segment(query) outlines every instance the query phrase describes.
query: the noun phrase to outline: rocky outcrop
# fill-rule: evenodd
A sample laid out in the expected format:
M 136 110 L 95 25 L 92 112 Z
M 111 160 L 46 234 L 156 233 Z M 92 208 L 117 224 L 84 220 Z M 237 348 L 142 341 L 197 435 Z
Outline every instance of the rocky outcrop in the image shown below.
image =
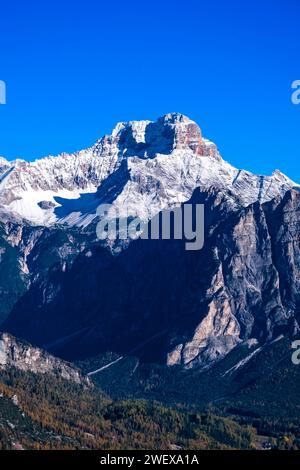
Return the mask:
M 206 294 L 212 295 L 213 300 L 208 307 L 208 313 L 197 327 L 190 342 L 176 346 L 168 355 L 168 363 L 173 364 L 202 364 L 223 356 L 240 342 L 254 338 L 263 344 L 283 334 L 293 335 L 299 332 L 299 282 L 300 266 L 299 262 L 300 196 L 299 192 L 293 190 L 286 193 L 283 198 L 277 198 L 263 205 L 256 203 L 242 210 L 227 216 L 227 221 L 220 224 L 214 231 L 214 241 L 211 252 L 218 264 L 218 269 Z
M 85 377 L 75 368 L 63 361 L 48 354 L 42 350 L 20 341 L 8 334 L 2 333 L 0 336 L 0 371 L 9 368 L 13 367 L 25 372 L 32 372 L 38 374 L 53 374 L 71 382 L 88 385 L 90 384 L 89 380 Z
M 122 122 L 117 125 L 113 131 L 111 136 L 105 136 L 97 142 L 95 148 L 97 156 L 110 155 L 118 153 L 119 157 L 123 157 L 137 156 L 144 159 L 153 158 L 159 154 L 166 155 L 170 155 L 174 150 L 191 151 L 195 154 L 201 156 L 211 156 L 217 159 L 221 159 L 216 148 L 214 154 L 209 151 L 210 147 L 202 137 L 201 131 L 198 125 L 185 116 L 177 113 L 172 113 L 159 118 L 156 122 L 146 121 L 136 121 Z

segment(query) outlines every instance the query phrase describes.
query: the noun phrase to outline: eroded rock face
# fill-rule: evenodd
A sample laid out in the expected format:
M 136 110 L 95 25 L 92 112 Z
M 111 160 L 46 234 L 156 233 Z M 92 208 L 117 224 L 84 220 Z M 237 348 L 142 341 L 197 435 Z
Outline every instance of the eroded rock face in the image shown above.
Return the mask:
M 15 303 L 38 278 L 42 278 L 49 269 L 54 269 L 59 272 L 59 271 L 67 268 L 90 241 L 90 237 L 88 233 L 82 234 L 78 230 L 73 231 L 72 229 L 66 230 L 62 227 L 57 228 L 37 227 L 31 226 L 27 224 L 19 224 L 7 221 L 0 224 L 0 325 L 10 313 Z M 96 237 L 92 234 L 93 239 Z
M 175 350 L 170 352 L 167 357 L 167 364 L 172 365 L 179 364 L 187 367 L 204 366 L 223 357 L 241 341 L 240 336 L 240 326 L 231 308 L 226 291 L 221 294 L 216 295 L 208 305 L 208 312 L 196 328 L 191 339 L 187 342 L 176 346 Z M 222 286 L 224 286 L 224 281 L 222 280 Z M 223 275 L 219 272 L 217 274 Z
M 19 369 L 26 372 L 28 371 L 41 374 L 53 374 L 61 376 L 64 379 L 75 383 L 89 385 L 89 380 L 82 376 L 80 372 L 63 361 L 48 354 L 40 349 L 28 345 L 5 333 L 1 333 L 0 336 L 0 370 L 12 367 Z
M 292 319 L 296 312 L 296 316 L 294 326 L 298 329 L 300 306 L 300 279 L 299 275 L 300 269 L 300 219 L 299 215 L 300 207 L 300 194 L 296 191 L 288 191 L 283 198 L 277 198 L 272 201 L 265 207 L 265 211 L 268 225 L 268 229 L 272 240 L 272 259 L 274 268 L 278 274 L 278 288 L 283 305 L 284 303 L 287 318 Z
M 96 146 L 97 154 L 101 156 L 107 154 L 111 155 L 117 151 L 120 157 L 124 157 L 137 156 L 141 158 L 154 158 L 157 154 L 166 155 L 172 154 L 173 150 L 180 150 L 191 151 L 197 155 L 203 156 L 209 154 L 205 140 L 202 139 L 201 131 L 198 125 L 185 116 L 177 113 L 172 113 L 159 118 L 156 122 L 146 121 L 132 121 L 119 123 L 113 131 L 111 136 L 106 136 L 99 140 Z M 220 158 L 215 147 L 215 153 L 211 155 L 219 160 Z
M 299 237 L 300 221 L 299 211 L 300 205 L 300 196 L 298 191 L 288 191 L 285 196 L 264 204 L 256 203 L 228 217 L 226 225 L 219 225 L 215 231 L 215 242 L 211 252 L 219 266 L 205 295 L 214 298 L 208 307 L 208 313 L 197 327 L 191 341 L 178 345 L 168 355 L 169 364 L 201 365 L 223 356 L 240 342 L 255 338 L 262 343 L 272 340 L 281 334 L 296 334 L 299 330 L 299 276 L 300 272 L 299 253 L 300 241 Z

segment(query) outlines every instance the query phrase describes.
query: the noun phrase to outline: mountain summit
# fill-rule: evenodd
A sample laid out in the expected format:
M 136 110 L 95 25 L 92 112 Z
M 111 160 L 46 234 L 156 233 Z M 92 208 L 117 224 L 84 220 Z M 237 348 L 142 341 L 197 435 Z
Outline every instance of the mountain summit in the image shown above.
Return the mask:
M 235 168 L 221 158 L 215 144 L 202 137 L 202 132 L 197 124 L 182 114 L 172 113 L 159 118 L 156 122 L 146 121 L 132 121 L 118 123 L 111 135 L 102 137 L 92 147 L 73 154 L 62 154 L 56 157 L 48 157 L 32 162 L 18 160 L 10 162 L 0 158 L 0 211 L 3 217 L 15 220 L 24 220 L 30 224 L 48 226 L 58 223 L 83 226 L 87 225 L 95 218 L 98 205 L 107 202 L 115 204 L 120 210 L 125 206 L 131 216 L 137 215 L 147 221 L 149 205 L 154 213 L 168 207 L 173 207 L 187 201 L 198 186 L 203 190 L 213 187 L 223 190 L 231 190 L 238 198 L 241 205 L 245 206 L 256 201 L 264 202 L 284 193 L 297 185 L 278 171 L 269 176 L 258 176 L 246 171 Z M 119 181 L 115 188 L 115 180 Z

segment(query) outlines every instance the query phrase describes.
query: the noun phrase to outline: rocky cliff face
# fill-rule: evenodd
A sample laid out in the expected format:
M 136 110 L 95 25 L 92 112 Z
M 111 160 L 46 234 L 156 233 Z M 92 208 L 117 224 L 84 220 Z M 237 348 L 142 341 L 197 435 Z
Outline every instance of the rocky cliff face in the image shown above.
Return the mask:
M 16 339 L 8 334 L 2 333 L 0 336 L 0 370 L 13 367 L 26 372 L 30 372 L 42 374 L 54 374 L 61 377 L 66 380 L 76 383 L 89 384 L 89 380 L 81 375 L 79 371 L 65 362 L 48 354 L 40 349 L 31 346 Z
M 44 159 L 33 163 L 17 162 L 12 165 L 1 159 L 0 197 L 2 202 L 0 247 L 6 273 L 0 280 L 0 294 L 3 301 L 0 313 L 2 328 L 68 359 L 80 358 L 106 351 L 138 355 L 145 360 L 177 364 L 187 367 L 204 367 L 221 358 L 238 345 L 251 340 L 266 343 L 281 334 L 295 334 L 299 329 L 299 281 L 300 277 L 299 228 L 300 187 L 276 170 L 271 177 L 258 176 L 235 168 L 222 160 L 215 145 L 203 138 L 200 129 L 194 122 L 179 114 L 169 114 L 154 122 L 147 121 L 119 123 L 110 136 L 103 137 L 92 148 L 75 155 Z M 150 207 L 151 214 L 186 203 L 205 204 L 205 243 L 202 251 L 190 252 L 185 250 L 185 240 L 136 240 L 118 254 L 109 251 L 96 240 L 94 220 L 98 205 L 106 202 L 148 221 Z M 42 226 L 35 226 L 37 219 Z

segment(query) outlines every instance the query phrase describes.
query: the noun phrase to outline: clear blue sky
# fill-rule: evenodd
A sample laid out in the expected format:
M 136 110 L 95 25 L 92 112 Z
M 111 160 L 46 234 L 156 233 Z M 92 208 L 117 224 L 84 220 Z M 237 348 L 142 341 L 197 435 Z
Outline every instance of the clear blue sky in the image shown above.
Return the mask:
M 291 83 L 300 78 L 300 0 L 256 0 L 246 1 L 222 0 L 100 1 L 13 1 L 0 3 L 0 79 L 7 82 L 7 106 L 0 105 L 0 154 L 10 159 L 17 157 L 31 159 L 64 151 L 71 152 L 88 146 L 105 133 L 109 133 L 116 122 L 121 120 L 154 119 L 163 114 L 176 111 L 187 115 L 199 123 L 205 136 L 215 141 L 226 159 L 237 166 L 265 174 L 279 168 L 300 183 L 300 106 L 291 105 Z

